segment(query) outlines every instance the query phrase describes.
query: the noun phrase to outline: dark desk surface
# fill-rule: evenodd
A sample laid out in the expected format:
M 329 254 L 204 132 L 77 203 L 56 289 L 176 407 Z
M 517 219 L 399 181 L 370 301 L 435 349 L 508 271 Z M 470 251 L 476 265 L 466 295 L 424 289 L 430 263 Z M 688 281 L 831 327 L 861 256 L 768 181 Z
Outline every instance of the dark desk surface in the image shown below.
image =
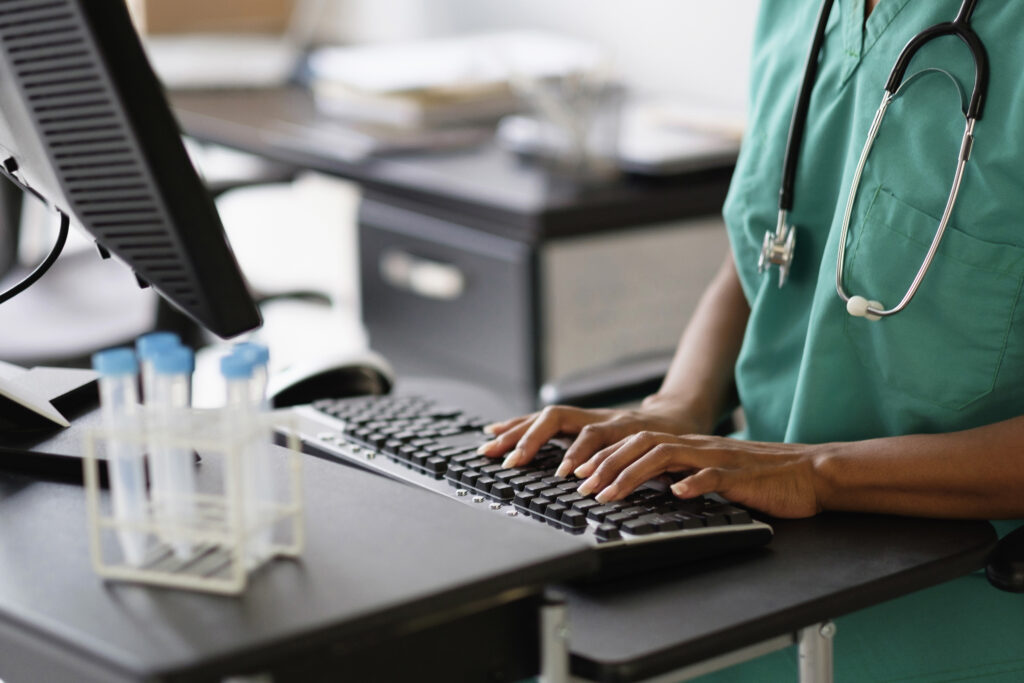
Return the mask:
M 766 549 L 663 572 L 637 580 L 568 589 L 573 673 L 602 681 L 634 681 L 667 672 L 946 581 L 982 567 L 996 536 L 989 522 L 929 520 L 853 514 L 827 514 L 808 520 L 772 522 L 777 535 Z
M 342 124 L 319 113 L 311 95 L 300 87 L 230 92 L 171 92 L 171 103 L 185 132 L 199 140 L 221 144 L 294 165 L 360 181 L 367 193 L 386 193 L 390 203 L 395 203 L 399 194 L 423 206 L 434 206 L 439 211 L 456 210 L 463 216 L 478 216 L 481 228 L 509 236 L 535 238 L 565 235 L 719 213 L 733 168 L 730 161 L 696 171 L 661 179 L 626 178 L 597 186 L 584 186 L 550 173 L 535 164 L 527 164 L 492 144 L 453 151 L 389 154 L 356 161 L 338 152 L 337 127 Z
M 396 483 L 310 458 L 306 463 L 309 547 L 301 563 L 281 562 L 257 574 L 243 599 L 222 598 L 114 584 L 105 588 L 88 567 L 82 488 L 0 473 L 0 654 L 6 626 L 35 642 L 58 643 L 77 664 L 90 663 L 127 674 L 189 668 L 199 659 L 274 656 L 273 642 L 379 636 L 396 622 L 453 608 L 460 601 L 487 597 L 512 586 L 524 586 L 572 574 L 586 559 L 557 550 L 562 535 L 542 525 L 505 524 L 491 516 L 410 488 L 395 496 Z M 632 681 L 664 673 L 960 576 L 981 567 L 996 537 L 988 522 L 957 522 L 846 514 L 826 514 L 810 520 L 773 522 L 777 537 L 762 550 L 599 585 L 568 587 L 573 674 L 603 681 Z M 405 393 L 429 393 L 455 405 L 472 405 L 490 417 L 508 412 L 500 397 L 455 381 L 407 380 L 401 383 Z M 445 529 L 418 520 L 447 520 Z
M 300 561 L 279 560 L 255 573 L 244 596 L 235 598 L 103 582 L 91 570 L 87 544 L 84 492 L 81 486 L 41 481 L 0 472 L 0 661 L 23 655 L 63 660 L 68 669 L 82 670 L 81 680 L 149 679 L 158 676 L 220 677 L 242 662 L 257 667 L 296 650 L 354 639 L 364 643 L 384 639 L 411 622 L 459 612 L 474 603 L 514 599 L 518 589 L 535 590 L 553 578 L 566 578 L 589 570 L 593 556 L 580 545 L 566 546 L 561 534 L 545 528 L 511 523 L 394 482 L 313 458 L 305 458 L 307 548 Z

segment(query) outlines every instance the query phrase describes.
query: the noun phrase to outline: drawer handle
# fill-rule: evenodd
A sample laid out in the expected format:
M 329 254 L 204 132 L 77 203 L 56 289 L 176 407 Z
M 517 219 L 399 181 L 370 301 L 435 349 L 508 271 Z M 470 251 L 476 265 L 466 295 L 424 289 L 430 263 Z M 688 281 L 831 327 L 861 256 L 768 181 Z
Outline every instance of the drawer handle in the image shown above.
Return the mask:
M 450 301 L 460 298 L 465 290 L 465 275 L 460 269 L 452 265 L 418 257 L 401 250 L 392 249 L 384 252 L 380 258 L 379 267 L 383 280 L 396 289 L 404 290 L 425 298 Z

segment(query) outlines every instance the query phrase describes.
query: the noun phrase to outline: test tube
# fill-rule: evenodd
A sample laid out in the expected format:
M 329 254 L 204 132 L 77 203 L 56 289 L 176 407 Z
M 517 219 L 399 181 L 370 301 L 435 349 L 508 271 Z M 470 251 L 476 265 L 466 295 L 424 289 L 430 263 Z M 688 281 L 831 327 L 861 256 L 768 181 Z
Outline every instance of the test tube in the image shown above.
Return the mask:
M 259 511 L 256 501 L 252 462 L 257 452 L 251 439 L 251 430 L 256 411 L 251 398 L 251 382 L 253 375 L 253 365 L 247 354 L 232 353 L 221 358 L 220 366 L 225 388 L 225 428 L 228 433 L 228 439 L 232 440 L 240 434 L 246 438 L 240 453 L 239 469 L 232 469 L 230 460 L 226 463 L 225 488 L 230 507 L 229 515 L 234 524 L 245 524 L 245 545 L 244 552 L 247 562 L 252 566 L 257 560 L 256 543 L 254 538 L 255 526 L 259 518 Z M 237 519 L 239 498 L 241 501 L 241 519 Z
M 95 353 L 92 358 L 93 367 L 98 372 L 102 421 L 108 430 L 141 428 L 137 391 L 138 367 L 135 353 L 126 347 Z M 112 436 L 106 442 L 108 472 L 115 519 L 126 525 L 140 525 L 146 520 L 146 500 L 144 462 L 141 446 Z M 143 530 L 120 527 L 117 533 L 125 562 L 138 567 L 143 563 L 146 549 L 146 534 Z
M 171 543 L 175 553 L 181 559 L 188 557 L 192 550 L 187 531 L 180 529 L 195 523 L 194 498 L 196 487 L 192 449 L 169 446 L 165 438 L 156 438 L 150 448 L 151 488 L 156 507 L 158 521 L 179 528 L 178 532 L 170 532 L 165 539 Z M 181 433 L 188 428 L 183 422 L 190 403 L 191 377 L 194 367 L 194 356 L 192 350 L 182 346 L 161 349 L 152 356 L 153 380 L 147 389 L 150 393 L 148 399 L 160 431 L 172 435 Z
M 154 380 L 153 357 L 163 349 L 176 347 L 181 345 L 179 336 L 171 332 L 153 332 L 139 337 L 136 341 L 136 351 L 139 360 L 141 380 L 141 396 L 145 402 L 149 402 Z
M 253 373 L 250 382 L 250 398 L 260 411 L 269 409 L 269 401 L 266 394 L 268 379 L 269 350 L 265 345 L 249 342 L 243 342 L 235 345 L 234 352 L 246 355 L 249 359 L 253 367 Z
M 273 537 L 273 526 L 269 523 L 271 508 L 276 498 L 274 489 L 273 470 L 272 436 L 269 431 L 259 435 L 250 452 L 245 470 L 247 489 L 247 513 L 250 527 L 256 527 L 251 537 L 250 553 L 252 563 L 258 563 L 269 555 Z M 266 393 L 268 374 L 269 351 L 265 345 L 249 342 L 236 344 L 234 353 L 248 359 L 252 368 L 252 375 L 249 381 L 249 399 L 255 411 L 261 413 L 270 409 Z

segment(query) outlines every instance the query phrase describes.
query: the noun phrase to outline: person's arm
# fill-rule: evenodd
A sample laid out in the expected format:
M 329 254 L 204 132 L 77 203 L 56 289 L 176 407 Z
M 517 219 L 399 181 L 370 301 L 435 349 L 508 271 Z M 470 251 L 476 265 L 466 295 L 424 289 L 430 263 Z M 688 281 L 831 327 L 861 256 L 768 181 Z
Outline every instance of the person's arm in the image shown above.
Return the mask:
M 480 453 L 494 458 L 512 452 L 504 461 L 506 468 L 528 463 L 549 439 L 558 435 L 578 435 L 564 458 L 558 473 L 564 477 L 602 448 L 643 430 L 681 434 L 710 432 L 725 408 L 731 392 L 734 367 L 742 340 L 749 311 L 730 252 L 702 297 L 684 333 L 661 389 L 646 399 L 639 410 L 586 410 L 562 406 L 552 406 L 533 414 L 490 425 L 486 428 L 495 438 L 480 448 Z
M 644 400 L 643 407 L 655 409 L 663 405 L 688 414 L 694 425 L 693 432 L 703 434 L 711 433 L 726 410 L 733 391 L 735 365 L 743 339 L 750 310 L 740 284 L 731 249 L 718 272 L 702 297 L 684 333 L 660 390 Z
M 806 517 L 826 509 L 951 518 L 1015 518 L 1024 516 L 1024 460 L 1019 451 L 1024 438 L 1024 416 L 973 429 L 943 434 L 911 435 L 815 445 L 750 442 L 715 437 L 681 436 L 643 432 L 599 452 L 576 472 L 587 479 L 579 486 L 582 493 L 597 493 L 598 501 L 618 500 L 652 477 L 668 472 L 687 474 L 671 487 L 675 495 L 685 498 L 716 492 L 727 498 L 780 517 Z

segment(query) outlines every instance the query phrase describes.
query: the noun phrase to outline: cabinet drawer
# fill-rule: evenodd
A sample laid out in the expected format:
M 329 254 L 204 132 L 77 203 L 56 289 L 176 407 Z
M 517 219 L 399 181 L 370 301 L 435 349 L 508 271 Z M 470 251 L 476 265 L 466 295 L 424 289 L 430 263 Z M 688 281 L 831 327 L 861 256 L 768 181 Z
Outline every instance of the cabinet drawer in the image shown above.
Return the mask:
M 439 373 L 439 369 L 502 390 L 530 393 L 536 384 L 534 297 L 533 288 L 535 265 L 529 246 L 523 243 L 489 234 L 465 226 L 365 198 L 360 208 L 359 227 L 362 314 L 373 347 L 388 356 L 400 371 Z

